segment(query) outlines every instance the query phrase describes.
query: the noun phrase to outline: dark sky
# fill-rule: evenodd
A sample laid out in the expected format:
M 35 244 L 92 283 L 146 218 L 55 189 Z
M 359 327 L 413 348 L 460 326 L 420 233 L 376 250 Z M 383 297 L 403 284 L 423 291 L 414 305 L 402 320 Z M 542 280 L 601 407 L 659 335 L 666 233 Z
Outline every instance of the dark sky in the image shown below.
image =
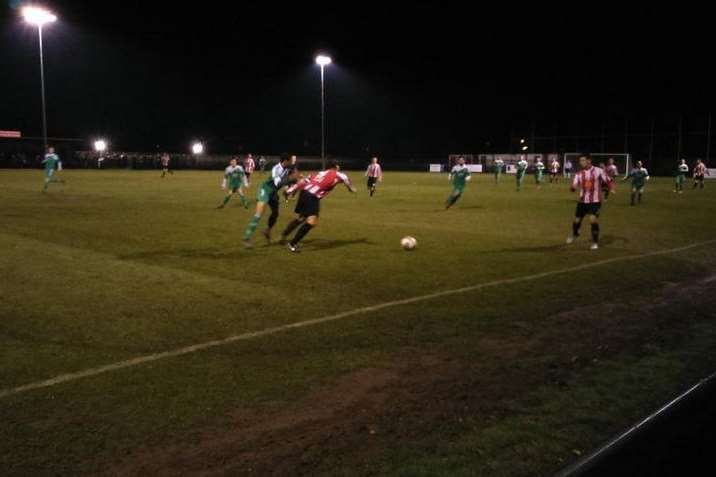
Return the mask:
M 47 1 L 61 19 L 45 30 L 49 135 L 89 138 L 99 135 L 110 137 L 114 148 L 127 150 L 157 148 L 184 151 L 195 137 L 205 140 L 210 151 L 319 153 L 320 144 L 320 109 L 319 68 L 313 64 L 314 53 L 322 49 L 331 53 L 336 63 L 327 69 L 329 151 L 334 153 L 399 155 L 506 149 L 511 134 L 529 134 L 534 124 L 537 135 L 599 134 L 602 128 L 619 131 L 627 118 L 634 130 L 647 130 L 652 116 L 660 129 L 671 128 L 679 115 L 700 124 L 712 105 L 713 34 L 706 13 L 678 7 L 635 7 L 592 3 L 580 8 L 525 7 L 516 2 L 495 2 L 496 7 L 470 1 L 471 9 L 452 2 L 375 3 L 365 2 L 334 2 L 323 7 L 317 2 L 256 2 L 234 2 L 235 8 L 212 2 L 91 2 Z M 13 0 L 4 0 L 0 30 L 0 129 L 21 129 L 25 135 L 39 135 L 41 128 L 36 30 L 21 23 Z

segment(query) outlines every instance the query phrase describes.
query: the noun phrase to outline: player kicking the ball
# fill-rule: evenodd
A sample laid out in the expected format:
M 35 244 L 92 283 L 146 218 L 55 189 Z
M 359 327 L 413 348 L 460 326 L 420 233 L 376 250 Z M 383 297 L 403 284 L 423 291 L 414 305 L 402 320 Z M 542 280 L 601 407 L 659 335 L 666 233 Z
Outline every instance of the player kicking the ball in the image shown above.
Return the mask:
M 278 219 L 279 213 L 279 190 L 297 179 L 297 172 L 290 169 L 291 159 L 288 155 L 282 155 L 279 164 L 275 165 L 272 169 L 270 178 L 260 185 L 257 195 L 256 212 L 247 225 L 244 234 L 243 243 L 246 248 L 251 248 L 252 244 L 251 239 L 260 221 L 267 203 L 271 210 L 268 222 L 268 226 L 262 233 L 269 243 L 271 243 L 271 237 L 270 232 Z
M 231 159 L 230 164 L 225 170 L 222 185 L 222 189 L 227 193 L 222 203 L 216 208 L 223 209 L 235 193 L 238 193 L 242 206 L 247 209 L 249 204 L 244 193 L 244 189 L 248 187 L 248 182 L 247 177 L 242 166 L 238 165 L 237 159 Z
M 585 154 L 580 156 L 579 160 L 581 169 L 574 177 L 571 187 L 572 191 L 579 191 L 580 196 L 577 205 L 574 220 L 572 226 L 572 234 L 567 239 L 567 244 L 571 244 L 578 238 L 582 222 L 585 216 L 590 215 L 592 243 L 589 250 L 598 250 L 598 246 L 600 229 L 599 220 L 602 199 L 601 195 L 603 186 L 606 185 L 610 190 L 613 186 L 613 182 L 603 169 L 593 166 L 590 154 Z
M 465 159 L 462 157 L 458 157 L 458 162 L 451 171 L 448 178 L 453 187 L 453 191 L 446 201 L 445 209 L 449 209 L 462 195 L 467 181 L 471 180 L 471 173 L 469 169 L 465 164 Z
M 288 193 L 292 195 L 299 191 L 300 193 L 295 210 L 296 218 L 283 230 L 281 242 L 286 242 L 291 233 L 298 228 L 293 238 L 288 243 L 288 249 L 292 252 L 296 253 L 300 251 L 298 247 L 299 242 L 309 233 L 311 229 L 317 226 L 320 209 L 320 202 L 338 183 L 343 183 L 353 194 L 357 191 L 352 185 L 347 175 L 340 172 L 340 168 L 336 161 L 330 161 L 328 169 L 308 178 L 302 180 L 288 189 Z
M 378 162 L 378 158 L 373 156 L 371 163 L 368 167 L 365 174 L 367 178 L 367 187 L 369 192 L 369 196 L 372 198 L 376 190 L 377 183 L 382 182 L 383 178 L 382 168 Z

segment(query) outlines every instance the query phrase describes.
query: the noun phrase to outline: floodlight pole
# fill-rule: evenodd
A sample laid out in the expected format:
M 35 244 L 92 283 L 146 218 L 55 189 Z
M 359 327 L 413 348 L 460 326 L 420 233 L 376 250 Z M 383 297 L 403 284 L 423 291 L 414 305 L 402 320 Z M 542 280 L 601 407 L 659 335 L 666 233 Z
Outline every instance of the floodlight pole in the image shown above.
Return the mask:
M 42 25 L 40 23 L 38 26 L 39 47 L 40 61 L 41 85 L 41 95 L 42 111 L 43 133 L 43 139 L 45 151 L 47 150 L 48 144 L 47 130 L 46 107 L 45 91 L 44 72 L 43 45 L 42 29 Z
M 325 117 L 325 95 L 324 72 L 324 64 L 320 64 L 321 80 L 321 134 L 322 142 L 321 149 L 322 169 L 325 170 L 326 166 L 325 146 L 326 142 L 325 138 L 326 134 Z

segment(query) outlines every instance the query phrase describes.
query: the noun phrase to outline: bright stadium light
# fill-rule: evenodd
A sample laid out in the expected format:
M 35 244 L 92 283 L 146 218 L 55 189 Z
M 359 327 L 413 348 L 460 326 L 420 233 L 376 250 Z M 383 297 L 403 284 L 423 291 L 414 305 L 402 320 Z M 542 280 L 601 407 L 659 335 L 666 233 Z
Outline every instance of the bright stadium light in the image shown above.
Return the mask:
M 96 152 L 101 152 L 99 153 L 106 151 L 107 147 L 107 143 L 104 139 L 99 139 L 94 142 L 94 148 Z
M 26 6 L 21 11 L 25 21 L 36 26 L 41 27 L 45 24 L 53 22 L 57 20 L 57 17 L 48 10 L 40 7 L 30 6 Z
M 322 55 L 317 55 L 315 60 L 318 65 L 322 67 L 323 67 L 332 63 L 332 60 L 330 56 Z
M 45 24 L 55 22 L 58 18 L 48 10 L 34 6 L 27 6 L 21 9 L 22 16 L 26 22 L 37 27 L 38 31 L 40 64 L 41 82 L 42 122 L 43 120 L 43 139 L 45 150 L 48 145 L 47 134 L 46 103 L 45 98 L 44 64 L 43 53 L 43 27 Z
M 191 149 L 193 154 L 198 155 L 203 153 L 204 151 L 204 147 L 202 143 L 201 142 L 197 142 L 193 144 Z
M 525 139 L 523 137 L 520 141 L 521 144 L 524 144 L 525 143 Z
M 527 147 L 526 145 L 522 147 L 523 152 L 524 151 L 528 150 L 528 145 Z

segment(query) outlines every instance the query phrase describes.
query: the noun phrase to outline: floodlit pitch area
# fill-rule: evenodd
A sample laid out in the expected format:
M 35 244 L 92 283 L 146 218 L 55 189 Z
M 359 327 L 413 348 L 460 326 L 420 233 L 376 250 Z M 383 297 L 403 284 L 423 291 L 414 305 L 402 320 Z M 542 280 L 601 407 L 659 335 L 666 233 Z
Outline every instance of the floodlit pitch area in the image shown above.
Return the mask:
M 374 198 L 369 200 L 361 172 L 348 173 L 360 190 L 355 197 L 340 186 L 323 201 L 320 225 L 307 237 L 302 254 L 292 255 L 281 245 L 267 246 L 258 233 L 254 250 L 244 250 L 239 240 L 252 211 L 243 210 L 236 198 L 219 211 L 221 172 L 180 172 L 161 180 L 158 172 L 61 171 L 65 184 L 55 184 L 43 195 L 41 170 L 0 170 L 0 449 L 3 475 L 470 475 L 513 476 L 549 474 L 660 404 L 716 366 L 716 222 L 716 183 L 676 196 L 671 179 L 651 179 L 642 206 L 628 206 L 628 183 L 621 183 L 602 211 L 602 250 L 589 252 L 588 224 L 577 244 L 565 246 L 576 201 L 565 182 L 536 189 L 530 175 L 519 194 L 510 175 L 496 186 L 491 175 L 474 176 L 461 200 L 448 212 L 442 209 L 450 190 L 446 175 L 387 173 Z M 292 216 L 293 202 L 283 205 L 275 236 Z M 409 235 L 419 240 L 415 252 L 402 251 L 399 239 Z M 64 376 L 35 390 L 22 387 Z M 261 174 L 255 174 L 249 196 L 253 198 Z M 99 369 L 88 376 L 64 375 Z

